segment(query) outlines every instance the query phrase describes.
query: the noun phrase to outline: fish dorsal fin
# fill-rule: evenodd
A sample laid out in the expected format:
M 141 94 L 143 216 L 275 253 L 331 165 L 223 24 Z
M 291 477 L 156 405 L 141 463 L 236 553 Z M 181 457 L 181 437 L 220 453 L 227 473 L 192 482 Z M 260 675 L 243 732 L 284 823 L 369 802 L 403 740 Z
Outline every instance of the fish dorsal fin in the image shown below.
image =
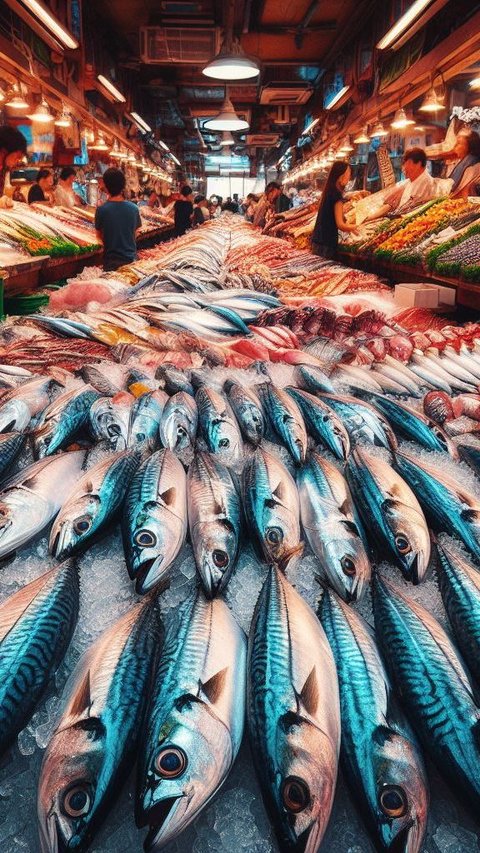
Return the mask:
M 480 510 L 478 509 L 469 508 L 462 510 L 461 515 L 462 520 L 469 522 L 475 522 L 480 520 Z
M 204 683 L 200 683 L 200 691 L 212 705 L 217 702 L 224 689 L 228 670 L 228 667 L 225 668 L 219 671 Z
M 4 601 L 0 607 L 0 642 L 2 642 L 6 636 L 19 620 L 38 594 L 41 592 L 50 577 L 57 570 L 55 569 L 38 578 L 19 590 Z
M 162 492 L 159 496 L 161 501 L 167 506 L 171 506 L 175 503 L 177 491 L 175 485 Z
M 307 713 L 311 717 L 315 716 L 318 707 L 319 697 L 318 681 L 315 666 L 314 666 L 308 676 L 297 698 L 301 706 Z
M 386 742 L 391 739 L 394 733 L 388 726 L 384 725 L 380 725 L 375 728 L 373 735 L 373 739 L 378 745 L 382 745 Z
M 91 741 L 96 741 L 106 737 L 106 728 L 100 717 L 93 716 L 80 719 L 78 722 L 74 723 L 74 728 L 79 729 L 88 733 Z
M 83 718 L 87 716 L 92 703 L 91 694 L 90 669 L 88 670 L 74 696 L 71 704 L 69 708 L 69 716 L 76 718 Z

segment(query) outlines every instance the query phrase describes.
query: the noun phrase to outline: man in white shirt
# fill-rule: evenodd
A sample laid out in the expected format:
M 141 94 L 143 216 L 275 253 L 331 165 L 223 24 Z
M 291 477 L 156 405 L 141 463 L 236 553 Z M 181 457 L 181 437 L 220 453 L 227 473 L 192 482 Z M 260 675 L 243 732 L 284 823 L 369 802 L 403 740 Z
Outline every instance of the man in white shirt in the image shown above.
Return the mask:
M 401 213 L 405 210 L 414 208 L 426 202 L 435 197 L 435 182 L 426 169 L 427 158 L 424 150 L 420 148 L 411 148 L 406 151 L 403 158 L 403 171 L 407 179 L 404 185 L 403 192 L 395 212 Z

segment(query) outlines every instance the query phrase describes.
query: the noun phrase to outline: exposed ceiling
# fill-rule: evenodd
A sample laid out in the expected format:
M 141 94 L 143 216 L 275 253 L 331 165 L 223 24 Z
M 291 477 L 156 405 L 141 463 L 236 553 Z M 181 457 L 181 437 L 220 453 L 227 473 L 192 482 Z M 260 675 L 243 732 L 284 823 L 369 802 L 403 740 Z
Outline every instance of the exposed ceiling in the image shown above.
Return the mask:
M 202 75 L 202 68 L 220 48 L 229 10 L 229 0 L 97 0 L 84 5 L 92 16 L 91 24 L 103 31 L 105 48 L 112 56 L 112 67 L 128 70 L 135 77 L 134 107 L 182 159 L 202 166 L 209 161 L 200 155 L 208 145 L 215 154 L 220 153 L 220 137 L 203 130 L 204 121 L 218 112 L 225 94 L 225 86 Z M 247 81 L 229 87 L 229 95 L 237 111 L 249 119 L 251 140 L 237 134 L 234 152 L 238 155 L 249 154 L 253 172 L 259 160 L 276 160 L 282 140 L 288 140 L 308 109 L 308 102 L 323 73 L 326 59 L 330 60 L 341 50 L 345 36 L 361 18 L 370 0 L 234 0 L 234 31 L 246 53 L 258 59 L 261 67 L 261 76 L 252 83 Z

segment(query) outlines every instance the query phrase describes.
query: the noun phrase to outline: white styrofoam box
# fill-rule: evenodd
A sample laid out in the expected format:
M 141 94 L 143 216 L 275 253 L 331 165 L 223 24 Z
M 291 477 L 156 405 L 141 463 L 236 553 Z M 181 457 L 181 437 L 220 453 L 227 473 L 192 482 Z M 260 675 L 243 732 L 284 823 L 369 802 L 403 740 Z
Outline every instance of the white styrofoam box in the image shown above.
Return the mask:
M 438 307 L 439 301 L 439 286 L 423 283 L 402 283 L 395 286 L 394 299 L 396 304 L 407 307 L 417 307 L 434 308 Z

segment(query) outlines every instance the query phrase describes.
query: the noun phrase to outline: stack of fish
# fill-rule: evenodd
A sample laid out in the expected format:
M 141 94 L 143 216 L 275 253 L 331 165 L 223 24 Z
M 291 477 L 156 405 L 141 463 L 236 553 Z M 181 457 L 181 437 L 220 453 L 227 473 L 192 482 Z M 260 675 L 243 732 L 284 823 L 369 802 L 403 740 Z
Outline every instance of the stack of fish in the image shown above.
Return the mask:
M 480 443 L 447 435 L 448 424 L 466 416 L 477 424 L 480 372 L 475 351 L 418 356 L 417 372 L 391 357 L 382 373 L 340 361 L 341 346 L 329 340 L 316 342 L 317 356 L 289 366 L 251 360 L 241 369 L 132 366 L 103 358 L 71 372 L 61 367 L 36 375 L 21 367 L 0 366 L 0 557 L 6 559 L 46 531 L 54 567 L 0 604 L 0 651 L 6 675 L 0 695 L 0 730 L 4 752 L 28 722 L 67 651 L 78 616 L 82 554 L 119 521 L 127 571 L 140 599 L 85 652 L 69 685 L 61 718 L 46 750 L 39 781 L 38 806 L 41 851 L 87 850 L 138 755 L 136 822 L 149 829 L 144 848 L 154 853 L 176 838 L 200 813 L 229 775 L 242 741 L 245 710 L 254 766 L 281 851 L 318 851 L 333 806 L 339 759 L 377 850 L 421 851 L 430 800 L 421 749 L 430 755 L 453 788 L 478 813 L 479 714 L 474 683 L 480 676 L 480 521 Z M 241 553 L 251 541 L 263 566 L 264 580 L 247 639 L 226 601 Z M 165 586 L 174 578 L 188 539 L 199 578 L 164 629 L 159 613 Z M 433 561 L 455 642 L 411 594 L 412 585 L 422 585 Z M 306 547 L 314 554 L 320 602 L 318 616 L 299 592 L 298 567 Z M 220 291 L 207 299 L 209 312 L 240 329 Z M 153 286 L 148 311 L 170 314 L 171 302 Z M 45 317 L 44 321 L 74 338 L 80 321 Z M 362 616 L 373 589 L 375 632 Z M 399 569 L 396 585 L 384 575 L 384 559 Z M 131 301 L 140 309 L 136 294 L 117 311 L 126 325 Z M 196 292 L 189 308 L 204 313 L 207 301 Z M 442 369 L 449 373 L 448 390 L 438 385 Z

